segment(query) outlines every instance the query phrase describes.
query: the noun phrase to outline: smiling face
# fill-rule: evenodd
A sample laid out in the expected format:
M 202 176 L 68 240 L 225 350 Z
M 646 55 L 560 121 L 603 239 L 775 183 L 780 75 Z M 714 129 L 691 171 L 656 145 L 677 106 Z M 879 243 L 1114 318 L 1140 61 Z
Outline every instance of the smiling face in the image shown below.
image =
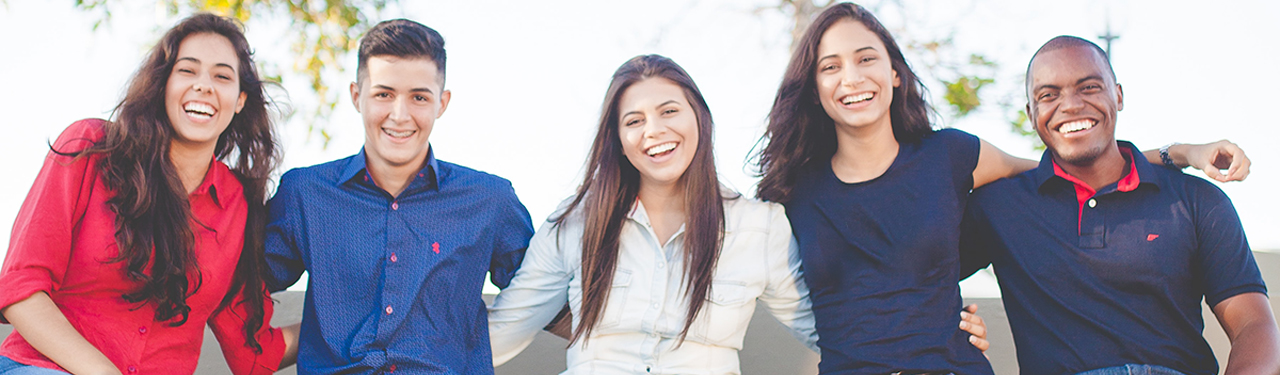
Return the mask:
M 845 19 L 834 24 L 824 32 L 818 45 L 818 60 L 815 75 L 819 100 L 827 115 L 831 117 L 838 128 L 842 127 L 891 126 L 889 111 L 893 96 L 893 89 L 901 84 L 881 39 L 861 23 L 851 19 Z
M 1028 112 L 1034 121 L 1037 132 L 1047 147 L 1053 151 L 1056 162 L 1084 166 L 1089 165 L 1113 148 L 1118 152 L 1114 135 L 1117 114 L 1123 107 L 1123 98 L 1120 86 L 1116 83 L 1103 57 L 1091 48 L 1084 46 L 1070 46 L 1039 53 L 1035 58 L 1030 69 L 1028 91 L 1031 102 L 1028 106 Z
M 624 154 L 640 174 L 642 184 L 670 185 L 679 183 L 697 151 L 699 138 L 697 117 L 686 96 L 685 90 L 675 83 L 665 78 L 648 78 L 631 85 L 621 96 L 618 105 L 619 121 L 617 125 Z
M 350 84 L 351 95 L 357 111 L 361 113 L 366 133 L 365 151 L 367 163 L 390 167 L 420 168 L 425 161 L 429 150 L 428 138 L 435 120 L 443 114 L 452 94 L 441 87 L 443 81 L 435 62 L 424 58 L 401 58 L 389 56 L 374 56 L 369 58 L 360 82 Z
M 240 91 L 240 82 L 238 72 L 239 60 L 231 43 L 226 37 L 211 33 L 201 33 L 187 36 L 180 44 L 175 63 L 167 80 L 165 94 L 165 109 L 175 133 L 171 147 L 212 152 L 218 138 L 228 126 L 235 114 L 243 108 L 247 95 Z

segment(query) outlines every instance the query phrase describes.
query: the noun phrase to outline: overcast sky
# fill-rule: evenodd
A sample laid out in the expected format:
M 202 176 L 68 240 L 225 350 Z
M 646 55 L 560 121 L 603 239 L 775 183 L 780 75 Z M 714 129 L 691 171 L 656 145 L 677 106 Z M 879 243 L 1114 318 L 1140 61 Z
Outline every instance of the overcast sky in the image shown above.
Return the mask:
M 577 184 L 610 74 L 624 61 L 637 54 L 658 53 L 672 58 L 690 72 L 707 98 L 716 122 L 716 157 L 722 180 L 750 196 L 755 179 L 744 161 L 760 134 L 788 56 L 789 31 L 784 14 L 759 8 L 770 1 L 715 0 L 693 1 L 653 0 L 620 2 L 418 1 L 385 10 L 380 18 L 410 17 L 442 32 L 448 52 L 448 88 L 454 99 L 430 137 L 439 158 L 509 178 L 538 225 Z M 1275 193 L 1280 186 L 1280 153 L 1273 90 L 1280 85 L 1280 4 L 1274 1 L 1246 0 L 1218 3 L 1182 1 L 1087 1 L 1070 2 L 993 0 L 985 1 L 909 1 L 904 13 L 885 5 L 878 15 L 902 43 L 953 35 L 957 51 L 981 53 L 1000 64 L 995 91 L 1018 94 L 1026 61 L 1038 46 L 1055 35 L 1068 34 L 1094 39 L 1104 31 L 1108 18 L 1119 39 L 1113 44 L 1113 63 L 1126 98 L 1116 133 L 1146 150 L 1171 142 L 1205 142 L 1228 138 L 1244 147 L 1255 163 L 1245 183 L 1219 184 L 1235 202 L 1254 250 L 1280 250 L 1280 202 Z M 107 116 L 146 50 L 177 20 L 152 3 L 116 7 L 111 23 L 93 31 L 94 15 L 73 9 L 70 1 L 41 2 L 12 1 L 0 6 L 0 116 L 10 130 L 0 141 L 0 173 L 7 180 L 0 188 L 0 234 L 3 242 L 47 150 L 47 142 L 76 119 Z M 307 166 L 357 153 L 363 142 L 363 128 L 349 101 L 343 99 L 326 127 L 335 138 L 326 149 L 309 133 L 301 115 L 280 126 L 286 147 L 286 167 Z M 958 122 L 944 118 L 944 125 L 967 130 L 1018 156 L 1039 159 L 1028 140 L 1010 134 L 999 106 L 992 105 Z M 273 69 L 290 69 L 287 19 L 251 19 L 247 32 L 261 62 Z M 284 75 L 291 102 L 304 113 L 309 102 L 306 84 L 297 75 Z M 353 70 L 334 76 L 333 88 L 345 92 Z M 927 82 L 937 104 L 943 88 Z M 1021 107 L 1026 98 L 1013 94 L 1012 101 Z M 354 70 L 355 54 L 345 60 Z M 918 71 L 925 62 L 910 60 Z

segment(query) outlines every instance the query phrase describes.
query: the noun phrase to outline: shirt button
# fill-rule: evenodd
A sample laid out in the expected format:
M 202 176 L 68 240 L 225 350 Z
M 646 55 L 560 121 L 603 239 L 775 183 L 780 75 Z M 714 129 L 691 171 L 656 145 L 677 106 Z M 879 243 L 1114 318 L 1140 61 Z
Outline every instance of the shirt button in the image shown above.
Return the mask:
M 391 206 L 392 209 L 394 210 L 398 210 L 398 202 L 393 202 Z
M 1095 199 L 1090 199 L 1087 203 L 1090 208 L 1092 208 L 1096 207 L 1097 203 Z
M 657 307 L 658 309 L 659 305 L 658 303 L 654 303 L 653 302 L 652 307 L 656 309 Z
M 394 263 L 398 261 L 398 258 L 396 254 L 394 252 L 390 257 L 390 261 Z
M 139 328 L 138 331 L 140 334 L 146 334 L 148 330 L 147 327 L 144 326 Z
M 387 306 L 384 311 L 387 315 L 391 315 L 393 313 L 393 309 L 391 306 Z
M 135 373 L 137 372 L 137 368 L 136 367 L 131 365 L 127 367 L 127 371 L 130 373 Z
M 664 263 L 660 262 L 658 264 L 658 268 L 664 268 Z

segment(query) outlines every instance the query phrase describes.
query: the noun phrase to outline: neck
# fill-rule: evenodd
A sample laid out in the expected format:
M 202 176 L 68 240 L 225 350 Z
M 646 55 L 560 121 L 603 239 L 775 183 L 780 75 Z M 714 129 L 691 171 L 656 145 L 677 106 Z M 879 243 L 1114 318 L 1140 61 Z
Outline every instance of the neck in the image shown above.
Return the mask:
M 685 221 L 687 216 L 686 212 L 685 189 L 682 183 L 671 183 L 667 184 L 647 183 L 642 181 L 637 197 L 644 206 L 654 233 L 662 244 L 666 244 Z
M 1125 176 L 1129 162 L 1121 153 L 1117 145 L 1113 144 L 1098 157 L 1086 162 L 1073 163 L 1067 162 L 1054 155 L 1054 160 L 1065 172 L 1087 184 L 1096 191 L 1105 186 L 1115 183 Z
M 682 218 L 685 211 L 685 192 L 682 184 L 676 183 L 665 184 L 649 183 L 642 182 L 638 194 L 638 198 L 644 206 L 652 221 L 655 216 L 665 216 L 669 213 L 678 213 Z
M 202 182 L 209 169 L 213 156 L 213 145 L 202 148 L 193 148 L 178 142 L 172 142 L 170 148 L 170 161 L 174 167 L 182 183 L 187 194 L 194 192 Z
M 832 168 L 838 178 L 847 183 L 861 182 L 876 178 L 883 174 L 896 158 L 900 146 L 893 134 L 892 126 L 874 126 L 857 128 L 836 125 L 837 149 L 831 160 Z
M 427 159 L 424 157 L 419 162 L 402 165 L 393 165 L 383 162 L 376 162 L 366 157 L 366 170 L 377 186 L 384 190 L 393 197 L 398 197 L 414 178 L 424 167 Z

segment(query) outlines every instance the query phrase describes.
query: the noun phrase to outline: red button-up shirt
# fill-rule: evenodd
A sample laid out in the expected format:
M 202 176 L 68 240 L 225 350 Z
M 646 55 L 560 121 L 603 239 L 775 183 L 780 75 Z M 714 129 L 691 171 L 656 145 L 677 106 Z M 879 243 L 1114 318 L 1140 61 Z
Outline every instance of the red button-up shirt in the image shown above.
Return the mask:
M 260 355 L 245 345 L 244 322 L 248 310 L 239 297 L 226 309 L 216 310 L 230 286 L 242 247 L 247 208 L 241 185 L 224 163 L 213 161 L 201 185 L 189 195 L 195 240 L 195 269 L 189 274 L 191 295 L 185 300 L 191 309 L 187 323 L 177 327 L 155 320 L 155 303 L 127 303 L 121 295 L 137 291 L 141 284 L 126 277 L 124 262 L 109 262 L 120 253 L 114 238 L 116 216 L 106 202 L 114 194 L 104 185 L 99 167 L 101 153 L 77 159 L 50 152 L 15 221 L 8 252 L 0 272 L 0 307 L 6 307 L 41 291 L 48 294 L 76 330 L 126 374 L 152 374 L 193 373 L 197 365 L 205 322 L 210 326 L 220 344 L 228 364 L 235 374 L 269 374 L 276 370 L 285 349 L 281 331 L 265 325 L 255 334 L 264 351 Z M 53 146 L 58 151 L 81 150 L 104 137 L 104 120 L 78 121 L 67 128 Z M 61 368 L 32 347 L 15 331 L 0 346 L 0 354 L 18 362 L 53 369 Z M 270 319 L 272 308 L 266 303 L 266 320 Z

